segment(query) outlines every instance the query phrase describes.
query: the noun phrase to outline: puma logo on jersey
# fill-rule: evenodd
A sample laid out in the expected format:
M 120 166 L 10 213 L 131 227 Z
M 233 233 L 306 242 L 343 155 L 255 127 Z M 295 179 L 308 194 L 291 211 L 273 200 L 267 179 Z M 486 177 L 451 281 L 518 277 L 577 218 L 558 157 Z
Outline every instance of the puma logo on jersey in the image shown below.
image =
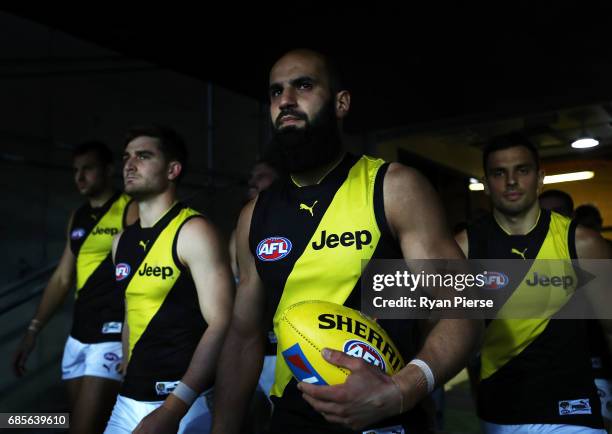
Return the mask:
M 153 267 L 145 263 L 137 273 L 141 276 L 149 276 L 160 277 L 164 280 L 172 276 L 174 272 L 172 268 L 173 267 L 165 266 L 162 267 L 158 266 Z
M 140 240 L 138 245 L 142 247 L 144 251 L 146 251 L 148 242 L 148 240 L 146 241 Z
M 108 228 L 96 227 L 96 229 L 91 233 L 94 235 L 114 235 L 118 234 L 119 230 L 120 229 L 114 228 Z
M 370 232 L 366 230 L 351 232 L 345 232 L 339 235 L 331 232 L 328 236 L 327 233 L 324 229 L 321 233 L 321 238 L 319 242 L 312 242 L 312 248 L 315 250 L 320 250 L 326 247 L 331 248 L 335 248 L 339 245 L 346 247 L 355 246 L 357 250 L 361 250 L 363 246 L 369 245 L 372 240 L 372 236 Z
M 526 260 L 525 255 L 525 254 L 528 249 L 529 248 L 525 248 L 522 252 L 514 248 L 512 248 L 511 251 L 512 254 L 515 254 L 522 257 L 523 260 Z
M 311 216 L 314 216 L 313 211 L 314 206 L 318 203 L 318 200 L 314 200 L 316 201 L 310 206 L 307 205 L 303 203 L 300 203 L 300 210 L 305 210 L 309 212 Z

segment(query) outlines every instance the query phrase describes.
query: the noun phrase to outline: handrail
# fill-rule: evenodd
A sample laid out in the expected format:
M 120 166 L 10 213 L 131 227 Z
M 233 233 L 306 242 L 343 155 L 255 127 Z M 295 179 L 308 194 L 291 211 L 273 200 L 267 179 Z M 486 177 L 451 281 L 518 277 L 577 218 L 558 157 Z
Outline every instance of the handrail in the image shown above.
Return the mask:
M 49 273 L 57 267 L 59 261 L 54 261 L 25 277 L 19 280 L 9 284 L 0 289 L 0 297 L 3 297 L 12 293 L 18 289 L 33 281 L 42 277 Z
M 42 294 L 46 285 L 39 285 L 37 289 L 30 293 L 26 296 L 0 309 L 0 316 L 1 316 L 17 307 L 18 307 L 32 299 Z

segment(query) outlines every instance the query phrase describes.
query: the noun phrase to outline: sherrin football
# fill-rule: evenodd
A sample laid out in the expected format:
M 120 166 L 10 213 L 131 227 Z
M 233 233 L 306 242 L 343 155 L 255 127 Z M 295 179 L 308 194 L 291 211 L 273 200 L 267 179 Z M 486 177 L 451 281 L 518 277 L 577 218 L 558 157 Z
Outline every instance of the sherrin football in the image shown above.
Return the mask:
M 339 350 L 351 356 L 360 358 L 390 375 L 398 372 L 404 366 L 404 362 L 396 346 L 382 328 L 375 321 L 358 311 L 338 304 L 322 301 L 310 300 L 297 303 L 287 308 L 280 316 L 277 329 L 277 334 L 279 350 L 297 380 L 319 385 L 331 385 L 344 383 L 350 373 L 347 369 L 330 364 L 322 357 L 321 350 L 327 348 Z

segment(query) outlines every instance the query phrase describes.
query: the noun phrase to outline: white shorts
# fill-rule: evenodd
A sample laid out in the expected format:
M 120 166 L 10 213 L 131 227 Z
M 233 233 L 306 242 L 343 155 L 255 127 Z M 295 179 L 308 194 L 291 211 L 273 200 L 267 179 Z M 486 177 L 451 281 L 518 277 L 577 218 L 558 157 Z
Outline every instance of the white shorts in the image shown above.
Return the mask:
M 144 417 L 162 405 L 163 401 L 146 402 L 138 401 L 119 395 L 116 402 L 106 428 L 103 434 L 128 434 L 132 432 Z M 210 433 L 211 429 L 212 416 L 209 410 L 204 396 L 199 396 L 181 421 L 179 427 L 178 434 L 206 434 Z
M 269 397 L 272 386 L 274 382 L 275 374 L 275 370 L 276 360 L 277 356 L 273 355 L 268 355 L 270 356 L 265 356 L 261 373 L 259 378 L 258 385 L 261 390 Z
M 69 336 L 66 342 L 62 362 L 62 380 L 68 380 L 84 376 L 92 376 L 106 378 L 118 381 L 122 381 L 122 375 L 117 371 L 122 359 L 122 342 L 106 342 L 90 344 L 85 344 Z
M 606 434 L 605 429 L 597 429 L 589 427 L 563 424 L 530 424 L 508 425 L 503 425 L 491 423 L 485 421 L 481 421 L 481 425 L 484 433 L 487 434 Z

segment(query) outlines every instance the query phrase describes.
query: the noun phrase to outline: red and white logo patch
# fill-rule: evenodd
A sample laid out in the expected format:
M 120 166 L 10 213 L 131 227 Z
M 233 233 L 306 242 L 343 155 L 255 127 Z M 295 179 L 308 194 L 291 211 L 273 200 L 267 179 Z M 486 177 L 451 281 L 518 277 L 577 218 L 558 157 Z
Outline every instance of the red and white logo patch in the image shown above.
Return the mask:
M 344 345 L 343 352 L 350 356 L 360 358 L 368 363 L 377 367 L 384 372 L 386 371 L 386 367 L 385 360 L 377 350 L 368 343 L 358 340 L 349 340 Z
M 131 271 L 129 264 L 124 263 L 120 263 L 116 265 L 115 270 L 116 281 L 120 281 L 128 277 Z
M 259 243 L 256 250 L 257 256 L 260 260 L 265 262 L 276 261 L 282 259 L 288 255 L 292 249 L 292 245 L 291 241 L 283 237 L 271 237 L 263 240 Z

